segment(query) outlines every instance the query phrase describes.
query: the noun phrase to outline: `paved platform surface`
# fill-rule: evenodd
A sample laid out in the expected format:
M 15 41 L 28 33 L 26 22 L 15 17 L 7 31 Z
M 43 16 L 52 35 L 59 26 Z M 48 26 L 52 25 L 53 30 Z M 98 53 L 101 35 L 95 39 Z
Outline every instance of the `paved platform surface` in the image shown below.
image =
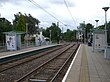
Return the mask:
M 0 58 L 2 58 L 14 55 L 21 53 L 29 52 L 30 51 L 37 50 L 49 47 L 54 46 L 59 44 L 54 44 L 52 45 L 48 45 L 40 46 L 36 47 L 26 48 L 19 50 L 12 51 L 0 52 Z
M 77 55 L 76 57 L 71 64 L 69 70 L 66 72 L 68 72 L 65 76 L 62 82 L 110 82 L 110 60 L 104 59 L 104 52 L 100 51 L 101 52 L 95 51 L 94 53 L 92 47 L 86 46 L 88 45 L 81 44 Z

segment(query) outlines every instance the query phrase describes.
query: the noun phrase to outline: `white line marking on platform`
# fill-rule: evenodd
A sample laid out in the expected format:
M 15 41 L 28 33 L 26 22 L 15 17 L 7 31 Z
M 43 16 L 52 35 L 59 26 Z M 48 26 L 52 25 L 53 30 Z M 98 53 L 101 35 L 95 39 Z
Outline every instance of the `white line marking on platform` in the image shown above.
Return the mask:
M 82 45 L 80 45 L 74 57 L 72 62 L 69 67 L 62 81 L 63 82 L 65 82 L 68 75 L 70 71 L 70 69 L 71 69 L 74 62 L 76 58 L 78 53 L 81 46 Z

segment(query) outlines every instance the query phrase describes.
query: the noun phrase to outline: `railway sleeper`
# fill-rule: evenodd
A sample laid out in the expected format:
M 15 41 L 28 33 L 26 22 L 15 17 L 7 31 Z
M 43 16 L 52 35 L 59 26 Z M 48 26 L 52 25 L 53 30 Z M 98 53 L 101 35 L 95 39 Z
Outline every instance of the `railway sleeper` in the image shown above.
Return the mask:
M 46 82 L 46 80 L 42 80 L 34 78 L 30 78 L 29 81 L 30 82 Z

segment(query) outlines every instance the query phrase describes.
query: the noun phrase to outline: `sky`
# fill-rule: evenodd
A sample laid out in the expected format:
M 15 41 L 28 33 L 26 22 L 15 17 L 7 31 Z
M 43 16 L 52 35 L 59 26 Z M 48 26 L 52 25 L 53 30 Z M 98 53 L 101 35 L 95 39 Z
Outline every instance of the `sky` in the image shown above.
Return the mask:
M 40 22 L 39 26 L 45 28 L 51 26 L 51 25 L 53 22 L 56 23 L 59 21 L 59 25 L 62 30 L 63 27 L 63 30 L 69 29 L 74 30 L 72 29 L 77 29 L 77 26 L 79 26 L 79 24 L 84 22 L 84 20 L 86 24 L 89 23 L 94 24 L 92 25 L 96 26 L 96 24 L 95 20 L 99 20 L 98 25 L 103 25 L 105 21 L 105 13 L 103 9 L 101 8 L 106 7 L 110 7 L 110 0 L 0 0 L 0 11 L 1 17 L 5 17 L 7 19 L 11 22 L 15 19 L 13 15 L 19 12 L 21 12 L 23 14 L 30 14 L 37 19 L 39 19 L 41 23 Z M 107 21 L 110 21 L 110 8 L 107 12 Z M 34 5 L 32 1 L 36 2 L 34 3 Z M 65 5 L 67 4 L 67 6 Z M 65 3 L 66 1 L 66 4 Z

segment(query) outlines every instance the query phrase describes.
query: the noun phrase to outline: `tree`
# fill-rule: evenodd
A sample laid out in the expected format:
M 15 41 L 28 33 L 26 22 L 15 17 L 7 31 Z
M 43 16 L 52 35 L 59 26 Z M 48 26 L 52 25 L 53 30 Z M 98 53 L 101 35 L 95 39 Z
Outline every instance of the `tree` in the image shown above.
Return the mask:
M 85 33 L 86 35 L 85 31 L 86 27 L 85 28 L 85 23 L 80 23 L 80 25 L 78 27 L 78 31 L 80 31 L 83 35 L 82 34 L 83 40 L 84 43 Z
M 26 15 L 25 13 L 24 18 L 25 16 L 25 22 L 28 23 L 28 28 L 29 32 L 27 33 L 32 34 L 34 34 L 38 33 L 39 29 L 38 31 L 39 27 L 40 26 L 38 26 L 40 22 L 39 20 L 31 16 L 33 15 L 30 14 Z
M 46 37 L 50 38 L 50 31 L 49 33 L 50 28 L 48 26 L 47 28 L 42 30 L 43 35 Z
M 76 35 L 78 31 L 77 30 L 73 30 L 73 40 L 76 41 L 77 37 L 76 39 Z
M 104 30 L 104 25 L 101 25 L 95 28 L 96 29 L 100 29 Z
M 25 25 L 25 21 L 23 15 L 20 13 L 19 12 L 18 21 L 16 27 L 15 26 L 15 31 L 20 31 L 25 32 L 26 31 L 25 28 L 26 28 Z
M 107 24 L 107 43 L 110 43 L 110 20 Z M 101 25 L 96 28 L 96 29 L 103 30 L 105 30 L 105 25 Z
M 46 37 L 50 38 L 50 29 L 51 31 L 51 40 L 54 42 L 59 42 L 59 40 L 63 40 L 62 39 L 69 42 L 72 41 L 76 41 L 76 36 L 77 30 L 73 30 L 73 31 L 69 29 L 67 29 L 67 31 L 63 33 L 61 33 L 61 29 L 54 23 L 53 22 L 51 26 L 46 28 L 47 29 L 43 29 L 43 35 Z
M 91 37 L 90 36 L 89 34 L 91 33 L 91 31 L 94 27 L 92 24 L 88 23 L 87 25 L 86 23 L 85 30 L 86 34 L 85 38 L 87 39 Z
M 72 41 L 76 41 L 76 32 L 78 31 L 74 30 L 73 31 L 69 29 L 67 29 L 67 30 L 64 34 L 63 36 L 65 41 L 71 42 Z
M 85 24 L 86 23 L 80 23 L 79 27 L 78 25 L 78 30 L 83 33 L 82 37 L 83 35 L 83 43 L 85 38 L 86 42 L 90 37 L 94 27 L 93 25 L 89 23 Z
M 28 25 L 28 33 L 30 34 L 34 34 L 38 32 L 39 27 L 38 26 L 40 22 L 39 20 L 33 17 L 32 16 L 31 14 L 25 15 L 27 14 L 24 15 L 20 12 L 14 15 L 15 16 L 15 20 L 13 20 L 13 24 L 14 28 L 18 28 L 15 30 L 18 30 L 26 32 L 26 22 Z M 19 22 L 20 22 L 20 23 L 19 24 Z
M 51 27 L 50 25 L 51 35 L 52 36 L 51 40 L 56 41 L 57 41 L 57 44 L 59 42 L 61 33 L 61 29 L 54 23 L 52 23 Z
M 13 31 L 12 30 L 12 26 L 11 21 L 10 23 L 7 19 L 3 18 L 0 18 L 0 42 L 4 40 L 3 32 Z
M 50 29 L 51 31 L 51 40 L 54 42 L 59 42 L 61 34 L 61 30 L 55 23 L 51 23 L 53 24 L 45 30 L 43 30 L 43 35 L 46 37 L 50 38 Z
M 3 32 L 7 32 L 12 30 L 12 26 L 11 21 L 10 23 L 7 19 L 3 18 L 0 18 L 0 33 Z
M 79 24 L 78 29 L 82 30 L 83 32 L 85 29 L 85 24 L 84 23 L 80 23 L 80 26 Z

